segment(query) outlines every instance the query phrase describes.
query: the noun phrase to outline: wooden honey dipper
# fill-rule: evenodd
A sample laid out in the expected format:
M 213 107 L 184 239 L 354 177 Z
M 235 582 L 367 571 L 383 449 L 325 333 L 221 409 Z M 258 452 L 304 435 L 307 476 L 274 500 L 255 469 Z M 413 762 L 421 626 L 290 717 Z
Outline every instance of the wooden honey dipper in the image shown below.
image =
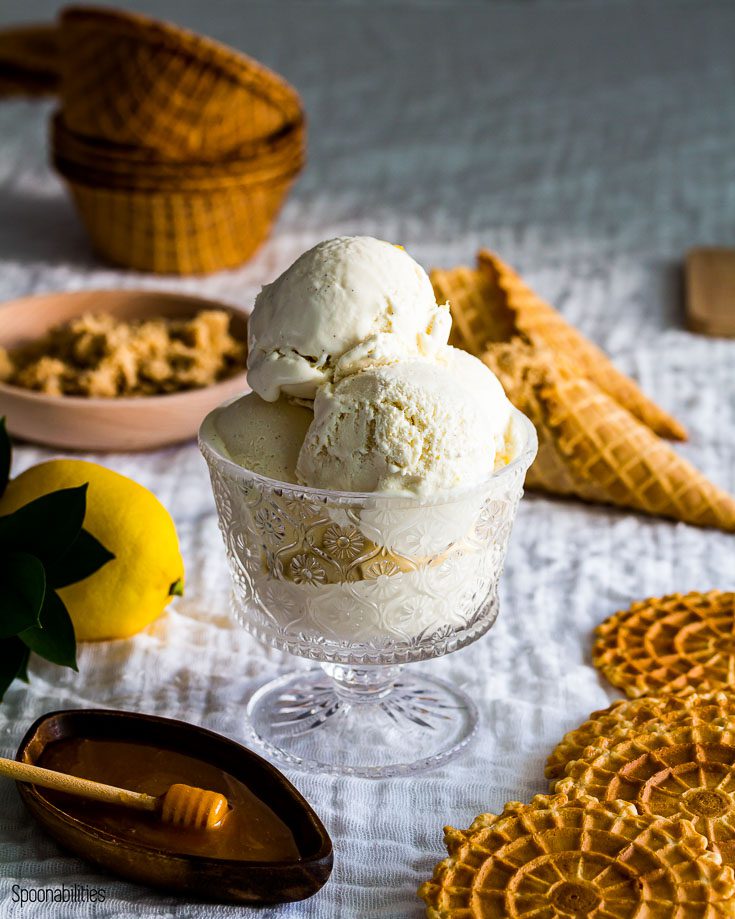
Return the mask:
M 157 796 L 136 792 L 5 758 L 0 757 L 0 775 L 46 788 L 106 803 L 157 813 L 165 823 L 184 828 L 195 829 L 214 829 L 220 826 L 229 808 L 227 798 L 220 793 L 179 783 L 172 784 L 164 794 Z

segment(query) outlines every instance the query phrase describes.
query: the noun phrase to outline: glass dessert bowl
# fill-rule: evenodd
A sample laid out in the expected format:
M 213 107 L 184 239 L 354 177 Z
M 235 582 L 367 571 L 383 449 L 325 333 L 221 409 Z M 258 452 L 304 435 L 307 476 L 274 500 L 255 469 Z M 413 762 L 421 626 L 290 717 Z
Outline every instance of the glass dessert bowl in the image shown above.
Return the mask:
M 520 446 L 514 459 L 479 484 L 423 499 L 396 494 L 339 492 L 281 482 L 250 471 L 229 459 L 218 440 L 212 412 L 201 425 L 198 442 L 208 465 L 233 582 L 232 607 L 241 624 L 264 643 L 322 665 L 277 678 L 258 690 L 248 705 L 253 734 L 270 755 L 284 763 L 313 771 L 379 777 L 412 773 L 445 761 L 467 745 L 477 727 L 477 711 L 471 699 L 454 685 L 401 665 L 440 657 L 478 640 L 493 624 L 498 614 L 498 585 L 524 479 L 537 450 L 536 430 L 525 416 L 514 410 Z

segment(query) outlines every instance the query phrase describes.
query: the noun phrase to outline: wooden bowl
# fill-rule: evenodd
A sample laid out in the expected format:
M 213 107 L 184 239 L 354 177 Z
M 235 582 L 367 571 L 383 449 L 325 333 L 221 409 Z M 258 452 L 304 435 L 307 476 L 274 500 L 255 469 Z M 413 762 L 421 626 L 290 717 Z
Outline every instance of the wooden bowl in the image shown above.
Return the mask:
M 55 712 L 42 716 L 29 728 L 18 749 L 15 759 L 35 765 L 49 744 L 68 738 L 112 739 L 150 744 L 198 758 L 226 772 L 249 787 L 291 829 L 301 858 L 275 862 L 251 862 L 172 853 L 134 842 L 130 838 L 117 836 L 66 812 L 62 806 L 49 800 L 55 793 L 24 783 L 16 783 L 24 805 L 44 829 L 66 849 L 98 866 L 134 882 L 199 899 L 252 904 L 281 903 L 304 899 L 316 893 L 328 879 L 333 861 L 331 838 L 313 810 L 292 784 L 276 768 L 250 750 L 218 734 L 184 722 L 147 715 L 117 711 L 80 709 Z
M 9 432 L 14 436 L 41 444 L 67 449 L 93 451 L 130 451 L 151 449 L 193 438 L 206 414 L 222 402 L 248 389 L 245 371 L 206 388 L 165 395 L 121 398 L 91 398 L 71 396 L 52 396 L 0 383 L 0 417 L 5 415 Z M 41 337 L 52 327 L 88 312 L 105 312 L 121 319 L 134 319 L 160 317 L 187 318 L 204 309 L 224 309 L 233 317 L 231 327 L 234 335 L 245 340 L 247 317 L 239 310 L 201 297 L 152 291 L 110 290 L 49 294 L 24 298 L 0 305 L 0 346 L 11 349 Z

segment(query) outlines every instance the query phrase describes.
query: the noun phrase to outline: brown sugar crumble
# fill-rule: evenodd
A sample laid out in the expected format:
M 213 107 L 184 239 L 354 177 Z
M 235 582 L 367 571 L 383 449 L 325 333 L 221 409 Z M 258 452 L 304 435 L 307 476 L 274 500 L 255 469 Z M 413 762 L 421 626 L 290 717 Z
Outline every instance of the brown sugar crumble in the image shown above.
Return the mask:
M 246 365 L 246 346 L 234 338 L 230 331 L 230 316 L 225 310 L 205 310 L 188 319 L 154 319 L 121 321 L 108 314 L 87 314 L 53 328 L 42 338 L 11 351 L 0 348 L 0 381 L 53 396 L 74 396 L 110 398 L 167 394 L 208 386 L 244 370 Z

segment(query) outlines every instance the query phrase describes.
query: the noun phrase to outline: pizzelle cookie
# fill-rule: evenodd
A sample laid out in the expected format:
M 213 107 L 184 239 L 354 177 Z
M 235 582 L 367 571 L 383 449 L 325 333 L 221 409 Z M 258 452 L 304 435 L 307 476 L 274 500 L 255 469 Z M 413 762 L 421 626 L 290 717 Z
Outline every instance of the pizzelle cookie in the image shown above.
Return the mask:
M 576 917 L 658 918 L 735 916 L 735 880 L 731 869 L 722 867 L 719 855 L 706 851 L 706 841 L 688 822 L 637 815 L 634 808 L 623 804 L 603 804 L 590 798 L 570 799 L 563 795 L 536 797 L 528 806 L 512 801 L 500 815 L 481 815 L 467 832 L 447 828 L 445 839 L 449 857 L 437 865 L 432 880 L 422 885 L 418 894 L 426 901 L 428 919 L 504 919 Z
M 598 627 L 593 652 L 593 663 L 612 684 L 622 689 L 630 697 L 664 693 L 679 693 L 691 688 L 704 692 L 735 688 L 735 592 L 714 591 L 675 594 L 634 603 L 629 609 L 616 613 Z
M 696 830 L 706 837 L 712 849 L 720 854 L 723 862 L 735 865 L 735 720 L 728 727 L 694 723 L 663 726 L 648 733 L 635 733 L 606 747 L 587 747 L 581 758 L 567 765 L 567 776 L 556 783 L 555 791 L 569 795 L 591 796 L 602 802 L 625 801 L 632 803 L 640 814 L 653 817 L 684 818 L 692 822 Z
M 681 723 L 726 725 L 731 721 L 735 724 L 735 694 L 717 692 L 700 694 L 693 691 L 687 694 L 656 696 L 645 696 L 638 699 L 617 701 L 604 710 L 593 712 L 583 724 L 567 733 L 548 758 L 545 770 L 546 777 L 551 781 L 561 778 L 564 774 L 567 764 L 582 757 L 585 749 L 591 746 L 608 747 L 623 737 L 651 730 L 654 725 L 670 725 Z

